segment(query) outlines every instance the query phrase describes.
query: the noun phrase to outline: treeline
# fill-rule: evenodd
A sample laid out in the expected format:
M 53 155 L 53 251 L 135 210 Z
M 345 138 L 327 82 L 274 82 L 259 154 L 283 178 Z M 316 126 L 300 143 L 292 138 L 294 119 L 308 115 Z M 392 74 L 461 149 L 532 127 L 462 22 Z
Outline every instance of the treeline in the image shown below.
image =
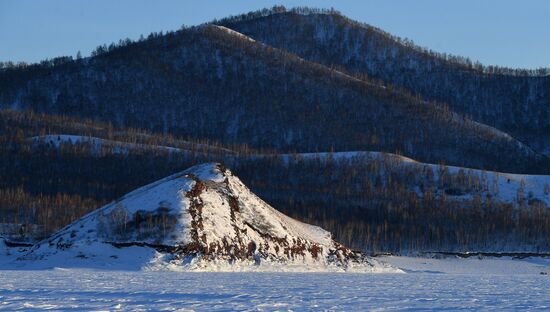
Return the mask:
M 254 149 L 246 144 L 223 145 L 218 141 L 206 139 L 198 139 L 167 134 L 154 133 L 145 129 L 129 128 L 117 128 L 113 124 L 86 119 L 79 119 L 64 115 L 54 115 L 42 113 L 37 113 L 31 110 L 19 111 L 6 109 L 8 110 L 0 110 L 0 139 L 2 143 L 8 145 L 29 143 L 31 138 L 56 135 L 76 135 L 84 137 L 93 137 L 123 143 L 150 145 L 152 149 L 157 147 L 172 147 L 197 152 L 205 152 L 216 154 L 237 153 L 241 154 L 260 153 L 272 153 L 275 151 L 268 149 Z M 35 142 L 42 142 L 38 138 Z
M 92 198 L 83 198 L 78 195 L 67 194 L 59 192 L 54 195 L 32 194 L 20 187 L 15 189 L 5 188 L 0 189 L 0 230 L 2 235 L 12 240 L 31 241 L 39 240 L 45 238 L 50 235 L 55 231 L 69 224 L 84 215 L 102 206 L 106 202 Z

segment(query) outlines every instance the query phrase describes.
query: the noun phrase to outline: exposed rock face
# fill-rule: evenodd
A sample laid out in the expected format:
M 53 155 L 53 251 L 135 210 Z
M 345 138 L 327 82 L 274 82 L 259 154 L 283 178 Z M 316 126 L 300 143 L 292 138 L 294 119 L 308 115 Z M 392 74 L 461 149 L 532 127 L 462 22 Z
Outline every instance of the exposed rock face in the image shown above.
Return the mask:
M 97 210 L 63 229 L 36 247 L 27 257 L 38 256 L 44 257 L 71 249 L 78 249 L 81 258 L 94 258 L 95 254 L 88 254 L 86 246 L 101 244 L 113 246 L 117 249 L 134 246 L 150 247 L 156 250 L 164 262 L 183 266 L 193 263 L 204 263 L 215 262 L 255 264 L 272 263 L 283 264 L 287 263 L 298 264 L 333 265 L 345 268 L 351 265 L 361 265 L 372 266 L 370 260 L 332 240 L 330 233 L 318 227 L 302 223 L 282 214 L 257 197 L 236 177 L 220 164 L 205 164 L 196 166 L 141 188 L 124 196 L 117 201 Z M 88 248 L 95 251 L 99 248 Z

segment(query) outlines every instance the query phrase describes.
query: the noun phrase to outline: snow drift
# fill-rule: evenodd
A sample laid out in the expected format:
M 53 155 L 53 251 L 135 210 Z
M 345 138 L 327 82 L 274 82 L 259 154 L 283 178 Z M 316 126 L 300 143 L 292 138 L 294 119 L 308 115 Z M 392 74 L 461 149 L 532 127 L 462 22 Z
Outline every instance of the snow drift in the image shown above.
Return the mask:
M 389 271 L 393 270 L 334 241 L 330 233 L 318 227 L 302 223 L 282 214 L 257 197 L 235 176 L 220 164 L 202 164 L 133 191 L 118 200 L 91 213 L 61 230 L 48 239 L 38 244 L 28 253 L 19 259 L 36 263 L 45 260 L 55 266 L 102 264 L 106 266 L 124 267 L 125 263 L 143 268 L 160 269 L 250 270 L 336 270 Z

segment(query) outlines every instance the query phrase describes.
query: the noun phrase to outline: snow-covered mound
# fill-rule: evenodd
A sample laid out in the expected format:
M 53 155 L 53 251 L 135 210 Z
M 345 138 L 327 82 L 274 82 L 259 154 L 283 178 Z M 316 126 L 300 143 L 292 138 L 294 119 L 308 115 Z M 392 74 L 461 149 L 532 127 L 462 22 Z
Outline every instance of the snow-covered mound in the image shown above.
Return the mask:
M 229 170 L 218 164 L 204 164 L 189 169 L 133 191 L 118 200 L 91 213 L 61 230 L 48 239 L 38 244 L 27 254 L 19 259 L 39 262 L 43 260 L 53 266 L 87 266 L 94 263 L 106 266 L 123 267 L 127 265 L 157 269 L 210 269 L 237 270 L 262 268 L 284 270 L 289 268 L 301 270 L 336 269 L 340 270 L 383 271 L 390 269 L 332 240 L 330 233 L 318 227 L 299 222 L 282 214 L 258 198 L 236 177 Z

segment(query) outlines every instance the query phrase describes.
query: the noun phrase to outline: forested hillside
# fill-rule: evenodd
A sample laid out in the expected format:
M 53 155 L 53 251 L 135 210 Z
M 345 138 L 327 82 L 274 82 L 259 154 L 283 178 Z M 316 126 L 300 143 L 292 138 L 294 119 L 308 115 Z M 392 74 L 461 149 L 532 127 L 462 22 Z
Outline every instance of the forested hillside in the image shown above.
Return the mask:
M 295 55 L 252 40 L 225 28 L 206 25 L 150 38 L 136 43 L 123 43 L 121 47 L 101 48 L 92 58 L 3 70 L 0 74 L 0 105 L 55 114 L 65 114 L 109 122 L 118 127 L 137 127 L 199 139 L 215 140 L 225 144 L 246 144 L 254 148 L 272 149 L 281 152 L 295 151 L 300 152 L 367 150 L 397 152 L 422 161 L 522 173 L 550 172 L 549 160 L 503 132 L 472 121 L 451 111 L 448 107 L 424 101 L 405 92 L 348 76 L 328 67 L 299 58 Z
M 287 11 L 281 8 L 275 12 L 260 11 L 213 22 L 233 29 L 264 43 L 296 54 L 303 58 L 356 75 L 377 79 L 400 88 L 404 88 L 425 99 L 448 104 L 453 111 L 468 116 L 474 120 L 497 128 L 506 132 L 541 151 L 550 152 L 550 69 L 527 70 L 504 68 L 492 66 L 484 66 L 467 58 L 438 53 L 416 46 L 409 40 L 396 37 L 372 26 L 351 20 L 335 11 L 323 11 L 304 8 Z

